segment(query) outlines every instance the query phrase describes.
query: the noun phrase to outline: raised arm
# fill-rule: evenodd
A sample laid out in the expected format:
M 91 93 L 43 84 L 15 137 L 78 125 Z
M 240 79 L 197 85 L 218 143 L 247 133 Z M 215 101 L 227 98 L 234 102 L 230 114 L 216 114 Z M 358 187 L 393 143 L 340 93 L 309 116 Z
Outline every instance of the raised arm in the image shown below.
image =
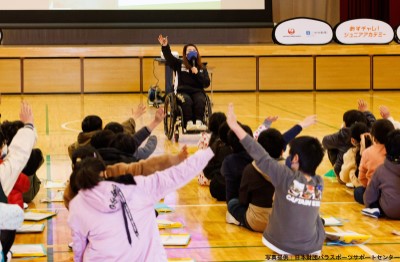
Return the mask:
M 165 59 L 168 65 L 174 70 L 178 70 L 181 64 L 181 61 L 177 58 L 173 56 L 168 42 L 168 36 L 164 37 L 161 33 L 158 38 L 158 40 L 161 45 L 161 49 Z
M 19 130 L 13 139 L 9 147 L 9 152 L 0 166 L 0 182 L 3 189 L 4 193 L 8 196 L 12 189 L 19 175 L 28 161 L 29 158 L 34 145 L 36 141 L 36 133 L 34 129 L 33 122 L 33 115 L 31 107 L 26 102 L 22 102 L 21 107 L 20 116 L 20 120 L 24 122 L 25 126 Z

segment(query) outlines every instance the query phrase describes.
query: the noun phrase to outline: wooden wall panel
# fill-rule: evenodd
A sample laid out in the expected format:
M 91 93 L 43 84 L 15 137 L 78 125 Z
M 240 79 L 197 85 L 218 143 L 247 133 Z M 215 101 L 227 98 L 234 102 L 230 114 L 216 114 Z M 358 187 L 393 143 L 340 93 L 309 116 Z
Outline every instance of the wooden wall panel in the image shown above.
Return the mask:
M 81 81 L 80 60 L 79 58 L 65 59 L 44 59 L 24 59 L 24 93 L 79 93 L 81 89 Z
M 247 90 L 256 91 L 256 57 L 237 57 L 231 58 L 223 57 L 215 58 L 203 57 L 203 62 L 208 62 L 208 70 L 211 78 L 212 73 L 212 83 L 214 91 L 249 91 Z
M 21 64 L 20 59 L 0 59 L 0 93 L 20 93 L 21 91 Z
M 351 90 L 360 89 L 370 89 L 371 84 L 370 71 L 370 56 L 329 56 L 325 57 L 316 57 L 316 90 L 338 90 L 347 89 Z
M 314 81 L 313 64 L 313 57 L 261 57 L 259 60 L 259 90 L 313 90 Z
M 400 89 L 400 56 L 374 56 L 373 61 L 374 74 L 373 80 L 374 84 L 373 87 L 376 91 L 376 89 Z
M 158 81 L 158 85 L 164 92 L 165 88 L 165 64 L 162 64 L 154 60 L 154 58 L 144 58 L 143 61 L 143 92 L 147 92 L 150 86 L 153 85 L 157 84 L 157 80 Z
M 101 92 L 140 92 L 140 58 L 88 58 L 84 60 L 84 93 Z

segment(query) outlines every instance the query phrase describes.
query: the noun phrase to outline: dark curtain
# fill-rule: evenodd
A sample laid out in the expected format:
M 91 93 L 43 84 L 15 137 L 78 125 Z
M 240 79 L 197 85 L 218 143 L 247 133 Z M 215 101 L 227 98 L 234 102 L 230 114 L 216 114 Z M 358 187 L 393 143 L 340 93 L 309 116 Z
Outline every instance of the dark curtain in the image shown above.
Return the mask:
M 396 30 L 400 23 L 400 1 L 398 0 L 390 0 L 390 22 L 391 26 L 395 28 Z
M 340 0 L 340 19 L 342 22 L 347 20 L 361 18 L 368 18 L 380 20 L 384 21 L 392 25 L 390 17 L 392 16 L 390 9 L 392 9 L 391 5 L 399 0 Z M 400 10 L 398 7 L 395 13 L 400 14 Z M 398 5 L 398 3 L 395 4 Z

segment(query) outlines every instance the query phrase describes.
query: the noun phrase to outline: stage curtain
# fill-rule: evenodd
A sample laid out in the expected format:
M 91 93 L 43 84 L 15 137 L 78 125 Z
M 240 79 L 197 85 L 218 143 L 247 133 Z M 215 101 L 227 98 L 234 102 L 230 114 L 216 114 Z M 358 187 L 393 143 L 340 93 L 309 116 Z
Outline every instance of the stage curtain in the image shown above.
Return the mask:
M 390 9 L 392 9 L 391 2 L 398 2 L 395 0 L 340 0 L 340 20 L 345 21 L 350 19 L 365 18 L 369 18 L 381 20 L 391 24 L 390 17 Z M 396 13 L 399 14 L 399 9 L 397 9 Z

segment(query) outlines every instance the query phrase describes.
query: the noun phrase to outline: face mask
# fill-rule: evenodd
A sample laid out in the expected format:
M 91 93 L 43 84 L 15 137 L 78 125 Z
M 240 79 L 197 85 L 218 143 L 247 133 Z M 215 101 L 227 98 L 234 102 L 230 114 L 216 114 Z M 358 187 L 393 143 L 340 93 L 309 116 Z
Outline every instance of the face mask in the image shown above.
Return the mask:
M 197 51 L 191 51 L 186 55 L 188 60 L 188 61 L 192 61 L 193 59 L 196 60 L 198 56 L 198 55 Z
M 289 155 L 286 159 L 285 161 L 285 165 L 290 168 L 291 168 L 292 162 L 292 156 Z

